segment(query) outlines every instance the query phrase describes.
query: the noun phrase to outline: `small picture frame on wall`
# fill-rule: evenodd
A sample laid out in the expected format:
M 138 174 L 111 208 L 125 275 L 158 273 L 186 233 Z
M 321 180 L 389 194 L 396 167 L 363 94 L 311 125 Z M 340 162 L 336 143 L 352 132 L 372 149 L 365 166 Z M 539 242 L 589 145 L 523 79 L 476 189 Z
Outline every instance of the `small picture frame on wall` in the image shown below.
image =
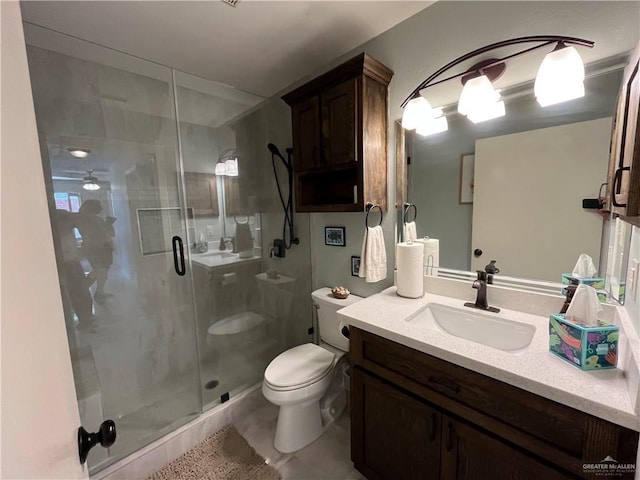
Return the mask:
M 359 256 L 351 256 L 351 275 L 356 277 L 359 276 L 360 265 L 361 257 Z
M 345 227 L 329 227 L 325 227 L 325 245 L 334 246 L 346 246 Z
M 473 204 L 474 184 L 474 163 L 475 155 L 471 153 L 469 154 L 465 154 L 461 156 L 459 200 L 459 204 Z

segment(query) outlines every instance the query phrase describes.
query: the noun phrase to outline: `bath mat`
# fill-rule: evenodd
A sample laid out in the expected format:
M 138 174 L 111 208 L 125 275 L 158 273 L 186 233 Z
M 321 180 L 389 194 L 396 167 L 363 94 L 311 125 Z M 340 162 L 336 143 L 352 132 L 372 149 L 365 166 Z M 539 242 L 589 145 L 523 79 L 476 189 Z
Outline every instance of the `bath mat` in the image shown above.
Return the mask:
M 230 424 L 216 433 L 203 442 L 176 459 L 148 478 L 148 480 L 245 480 L 249 479 L 262 480 L 278 480 L 282 478 L 277 470 L 266 464 L 264 460 Z

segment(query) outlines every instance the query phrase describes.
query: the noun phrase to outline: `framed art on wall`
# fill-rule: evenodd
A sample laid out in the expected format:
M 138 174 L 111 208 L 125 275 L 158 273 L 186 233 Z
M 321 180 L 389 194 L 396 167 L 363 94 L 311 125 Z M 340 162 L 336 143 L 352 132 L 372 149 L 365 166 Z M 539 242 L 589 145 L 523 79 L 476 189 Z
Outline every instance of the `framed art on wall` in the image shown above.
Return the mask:
M 361 257 L 357 256 L 351 256 L 351 275 L 354 276 L 358 276 L 359 274 Z
M 345 227 L 325 227 L 325 245 L 336 246 L 346 246 L 345 231 Z

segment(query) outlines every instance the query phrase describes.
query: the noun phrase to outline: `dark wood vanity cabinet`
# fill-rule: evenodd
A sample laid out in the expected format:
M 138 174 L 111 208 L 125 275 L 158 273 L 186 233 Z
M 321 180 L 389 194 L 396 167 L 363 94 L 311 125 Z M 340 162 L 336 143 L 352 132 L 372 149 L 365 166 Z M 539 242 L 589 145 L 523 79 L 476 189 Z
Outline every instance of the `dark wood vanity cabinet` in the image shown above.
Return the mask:
M 625 70 L 617 107 L 611 143 L 607 190 L 608 194 L 605 201 L 605 207 L 613 212 L 623 216 L 630 222 L 640 226 L 640 70 L 640 43 L 631 55 L 630 61 Z
M 584 471 L 583 464 L 599 462 L 609 455 L 621 463 L 635 463 L 639 433 L 635 432 L 493 379 L 356 328 L 350 328 L 351 385 L 351 435 L 352 459 L 357 469 L 370 480 L 418 479 L 519 480 L 602 478 Z M 611 478 L 634 478 L 630 475 Z
M 439 478 L 441 441 L 441 412 L 409 394 L 357 368 L 352 371 L 352 458 L 357 467 L 370 479 L 385 479 L 412 480 L 420 478 Z M 356 431 L 361 433 L 356 441 Z M 429 476 L 425 476 L 425 472 L 429 472 Z
M 527 479 L 536 480 L 542 479 L 549 480 L 568 480 L 576 477 L 553 468 L 545 461 L 529 454 L 491 434 L 468 423 L 443 415 L 442 428 L 442 447 L 441 476 L 432 478 L 476 480 L 523 480 Z
M 387 87 L 394 73 L 376 60 L 363 53 L 282 97 L 292 110 L 295 192 L 296 210 L 300 212 L 345 211 L 363 211 L 367 202 L 376 203 L 386 210 L 387 196 Z

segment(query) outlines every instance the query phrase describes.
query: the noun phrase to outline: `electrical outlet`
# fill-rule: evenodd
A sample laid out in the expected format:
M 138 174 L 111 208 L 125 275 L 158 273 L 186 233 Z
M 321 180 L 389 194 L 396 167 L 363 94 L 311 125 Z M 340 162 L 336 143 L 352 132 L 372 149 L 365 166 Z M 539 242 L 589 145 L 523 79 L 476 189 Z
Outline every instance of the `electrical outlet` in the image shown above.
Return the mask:
M 206 225 L 206 230 L 207 236 L 208 236 L 212 237 L 214 234 L 214 227 L 212 225 L 208 225 L 207 227 Z
M 283 239 L 274 239 L 273 243 L 272 254 L 274 257 L 283 258 L 285 257 L 286 251 L 285 244 Z

